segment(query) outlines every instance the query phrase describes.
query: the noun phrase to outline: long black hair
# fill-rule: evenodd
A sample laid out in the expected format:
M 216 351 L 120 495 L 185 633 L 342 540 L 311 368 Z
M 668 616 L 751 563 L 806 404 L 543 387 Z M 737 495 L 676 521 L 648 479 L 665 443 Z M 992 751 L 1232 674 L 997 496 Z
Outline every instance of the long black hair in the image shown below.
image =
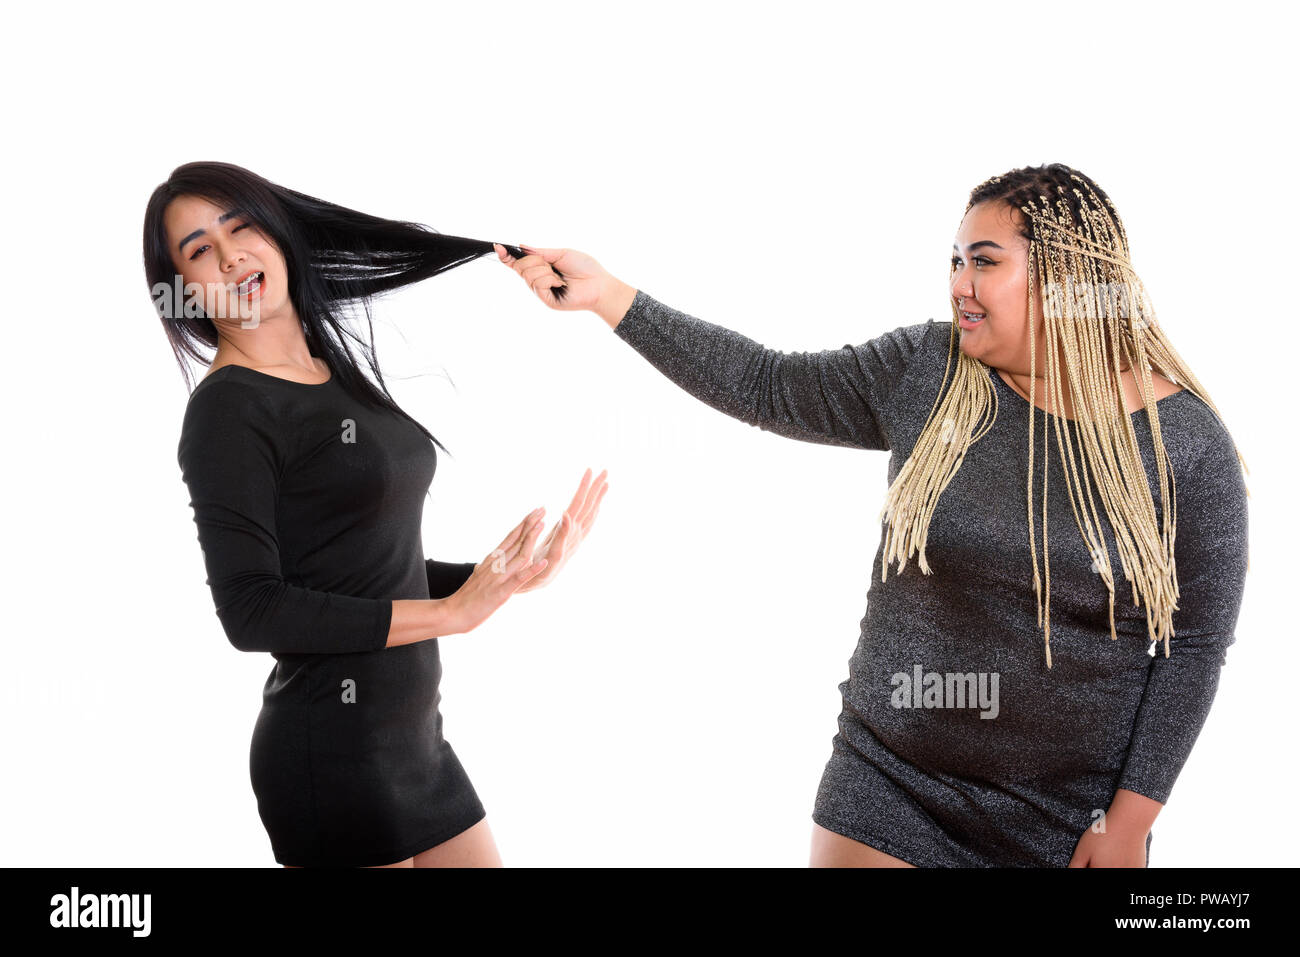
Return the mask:
M 228 210 L 239 209 L 278 249 L 286 265 L 289 296 L 296 310 L 311 354 L 323 359 L 342 388 L 359 401 L 394 412 L 415 424 L 438 447 L 446 450 L 426 428 L 399 407 L 387 389 L 376 357 L 370 304 L 373 297 L 438 274 L 495 251 L 491 242 L 444 235 L 423 224 L 385 219 L 328 202 L 268 181 L 251 171 L 229 163 L 206 161 L 181 164 L 152 192 L 146 207 L 143 230 L 143 265 L 152 298 L 190 392 L 195 386 L 187 356 L 208 365 L 219 342 L 214 322 L 192 303 L 186 305 L 168 248 L 164 218 L 168 205 L 179 196 L 197 196 Z M 369 332 L 369 344 L 348 327 L 342 306 L 356 303 L 363 307 Z M 357 346 L 374 379 L 366 375 L 349 340 Z M 509 254 L 521 259 L 524 251 L 506 244 Z

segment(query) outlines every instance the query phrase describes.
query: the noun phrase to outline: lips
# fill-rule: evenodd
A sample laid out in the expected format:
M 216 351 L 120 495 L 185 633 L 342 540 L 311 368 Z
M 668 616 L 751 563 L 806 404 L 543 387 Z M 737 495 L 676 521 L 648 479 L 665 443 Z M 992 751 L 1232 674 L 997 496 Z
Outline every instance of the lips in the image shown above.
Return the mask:
M 236 291 L 241 295 L 246 294 L 256 289 L 264 282 L 265 278 L 264 273 L 260 271 L 255 270 L 246 274 L 241 279 L 236 286 Z

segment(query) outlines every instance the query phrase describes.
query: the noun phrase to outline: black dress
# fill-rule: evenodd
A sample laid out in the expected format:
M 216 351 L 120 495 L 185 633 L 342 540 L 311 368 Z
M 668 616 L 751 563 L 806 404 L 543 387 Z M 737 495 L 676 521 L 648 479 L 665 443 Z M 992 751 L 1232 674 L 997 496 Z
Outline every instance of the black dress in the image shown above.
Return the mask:
M 236 365 L 225 365 L 203 378 L 188 400 L 178 450 L 217 615 L 230 642 L 240 651 L 269 652 L 276 659 L 265 685 L 250 750 L 250 778 L 277 863 L 301 866 L 376 866 L 403 860 L 459 834 L 486 816 L 484 808 L 458 758 L 442 734 L 439 645 L 435 638 L 386 649 L 393 600 L 447 597 L 473 572 L 474 563 L 442 563 L 423 558 L 421 512 L 437 465 L 434 446 L 412 422 L 353 400 L 334 377 L 321 385 L 298 383 Z

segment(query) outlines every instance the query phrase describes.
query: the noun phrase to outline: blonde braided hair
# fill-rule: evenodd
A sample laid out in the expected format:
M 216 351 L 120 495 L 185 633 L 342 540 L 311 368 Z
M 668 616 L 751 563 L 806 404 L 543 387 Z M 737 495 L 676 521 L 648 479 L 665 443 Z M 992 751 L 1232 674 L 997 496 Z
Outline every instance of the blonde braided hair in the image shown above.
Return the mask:
M 1169 378 L 1195 394 L 1223 421 L 1216 406 L 1165 335 L 1130 260 L 1127 235 L 1112 201 L 1092 180 L 1064 165 L 1022 168 L 986 181 L 971 192 L 966 211 L 981 202 L 1002 202 L 1023 212 L 1028 236 L 1028 310 L 1030 338 L 1029 466 L 1027 512 L 1039 628 L 1043 629 L 1047 665 L 1050 669 L 1050 565 L 1047 546 L 1047 456 L 1043 462 L 1043 556 L 1046 596 L 1038 568 L 1033 501 L 1035 395 L 1035 280 L 1041 285 L 1047 350 L 1046 384 L 1072 511 L 1108 593 L 1111 639 L 1117 638 L 1114 620 L 1115 581 L 1093 497 L 1094 485 L 1114 533 L 1124 575 L 1131 582 L 1134 606 L 1145 605 L 1149 640 L 1163 643 L 1168 658 L 1179 591 L 1175 563 L 1176 491 L 1162 440 L 1150 372 L 1152 362 Z M 898 560 L 900 573 L 915 552 L 922 574 L 932 574 L 925 555 L 928 526 L 938 499 L 960 466 L 968 448 L 989 432 L 997 415 L 997 394 L 990 379 L 990 367 L 957 348 L 958 308 L 954 301 L 948 360 L 939 393 L 909 458 L 888 490 L 879 520 L 888 520 L 882 558 L 882 583 L 892 560 Z M 1152 432 L 1162 505 L 1160 526 L 1130 417 L 1125 408 L 1120 365 L 1121 352 L 1134 371 Z M 1062 389 L 1061 352 L 1084 462 L 1081 479 L 1069 430 L 1061 428 Z M 945 391 L 955 352 L 957 357 L 951 388 Z

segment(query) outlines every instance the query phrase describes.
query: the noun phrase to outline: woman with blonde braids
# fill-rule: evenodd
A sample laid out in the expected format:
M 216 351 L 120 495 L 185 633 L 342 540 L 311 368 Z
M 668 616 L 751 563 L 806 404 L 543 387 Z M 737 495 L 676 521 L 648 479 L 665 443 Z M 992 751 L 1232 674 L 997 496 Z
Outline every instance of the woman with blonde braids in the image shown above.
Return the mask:
M 1152 827 L 1207 717 L 1237 621 L 1248 563 L 1245 464 L 1207 392 L 1172 347 L 1133 268 L 1125 229 L 1111 200 L 1091 179 L 1065 165 L 1020 168 L 982 183 L 971 193 L 954 245 L 949 279 L 953 319 L 903 326 L 862 344 L 814 353 L 784 353 L 669 307 L 606 273 L 592 258 L 573 250 L 524 248 L 521 260 L 497 251 L 552 309 L 591 309 L 670 380 L 716 409 L 766 431 L 807 442 L 891 451 L 881 540 L 832 749 L 814 802 L 813 866 L 1146 866 Z

